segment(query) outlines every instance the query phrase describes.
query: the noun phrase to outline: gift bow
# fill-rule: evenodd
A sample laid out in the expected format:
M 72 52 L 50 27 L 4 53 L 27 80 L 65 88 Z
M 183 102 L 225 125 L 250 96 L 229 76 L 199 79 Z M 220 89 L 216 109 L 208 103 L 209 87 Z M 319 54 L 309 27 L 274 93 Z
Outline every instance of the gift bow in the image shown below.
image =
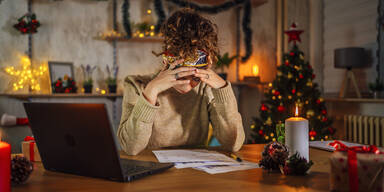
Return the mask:
M 24 141 L 30 142 L 29 143 L 29 147 L 30 161 L 34 162 L 35 158 L 34 160 L 34 149 L 35 141 L 34 137 L 28 136 L 27 135 L 24 139 Z
M 384 152 L 381 152 L 375 145 L 365 146 L 357 146 L 349 147 L 347 146 L 343 143 L 339 141 L 335 140 L 334 142 L 328 144 L 333 147 L 338 151 L 348 152 L 348 165 L 349 181 L 350 191 L 353 192 L 358 192 L 359 187 L 358 186 L 358 178 L 357 159 L 357 153 L 362 153 L 379 154 L 383 154 Z

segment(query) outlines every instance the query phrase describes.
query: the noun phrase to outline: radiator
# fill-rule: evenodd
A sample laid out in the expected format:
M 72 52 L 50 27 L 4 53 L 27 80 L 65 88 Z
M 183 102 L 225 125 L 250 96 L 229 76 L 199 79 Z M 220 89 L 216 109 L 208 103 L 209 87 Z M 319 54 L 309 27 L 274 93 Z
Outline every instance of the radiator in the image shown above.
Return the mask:
M 384 117 L 367 116 L 357 115 L 345 115 L 344 117 L 345 135 L 347 140 L 353 142 L 364 144 L 374 145 L 384 147 Z

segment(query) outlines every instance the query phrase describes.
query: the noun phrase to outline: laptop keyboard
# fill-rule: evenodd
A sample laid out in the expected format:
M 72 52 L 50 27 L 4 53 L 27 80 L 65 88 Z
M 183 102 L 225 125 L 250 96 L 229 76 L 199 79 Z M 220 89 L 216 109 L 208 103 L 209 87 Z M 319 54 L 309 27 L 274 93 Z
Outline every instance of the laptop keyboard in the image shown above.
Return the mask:
M 144 171 L 148 171 L 152 168 L 142 166 L 138 166 L 123 164 L 122 167 L 124 174 L 127 175 L 140 172 Z

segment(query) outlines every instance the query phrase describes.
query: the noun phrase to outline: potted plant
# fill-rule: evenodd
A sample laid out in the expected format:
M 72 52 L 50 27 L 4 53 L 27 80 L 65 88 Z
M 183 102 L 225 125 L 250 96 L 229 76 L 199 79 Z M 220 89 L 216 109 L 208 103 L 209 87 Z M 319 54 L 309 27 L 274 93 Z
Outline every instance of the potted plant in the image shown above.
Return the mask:
M 369 83 L 369 89 L 372 91 L 374 99 L 375 98 L 381 98 L 382 91 L 384 90 L 384 84 L 381 82 L 379 78 L 376 78 L 375 82 L 371 83 Z
M 93 83 L 92 74 L 93 72 L 96 68 L 96 66 L 91 67 L 90 65 L 86 65 L 86 67 L 85 68 L 82 64 L 81 66 L 83 72 L 84 78 L 83 84 L 84 92 L 85 93 L 92 93 Z
M 236 55 L 231 57 L 230 58 L 228 52 L 227 52 L 223 54 L 225 55 L 218 55 L 218 60 L 216 64 L 215 69 L 220 69 L 221 72 L 217 74 L 225 80 L 227 79 L 227 73 L 224 72 L 224 68 L 226 67 L 227 69 L 232 62 L 237 56 Z
M 106 71 L 107 69 L 108 76 L 106 80 L 106 83 L 108 87 L 109 93 L 116 93 L 117 85 L 117 76 L 119 68 L 117 65 L 114 65 L 111 69 L 107 64 Z

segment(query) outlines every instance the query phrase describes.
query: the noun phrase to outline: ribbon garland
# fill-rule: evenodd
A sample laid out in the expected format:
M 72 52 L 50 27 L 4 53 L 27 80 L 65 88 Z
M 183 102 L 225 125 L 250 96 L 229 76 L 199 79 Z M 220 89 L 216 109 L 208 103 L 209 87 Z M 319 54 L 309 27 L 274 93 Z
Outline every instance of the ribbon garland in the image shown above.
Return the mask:
M 381 154 L 384 154 L 384 153 L 379 150 L 376 146 L 372 145 L 368 146 L 370 147 L 364 146 L 358 146 L 348 147 L 344 144 L 342 142 L 338 141 L 335 140 L 335 141 L 329 144 L 329 145 L 333 147 L 338 151 L 347 152 L 348 154 L 348 165 L 349 183 L 350 191 L 353 192 L 358 192 L 359 188 L 358 179 L 357 158 L 357 153 Z
M 34 156 L 34 149 L 35 141 L 34 137 L 28 136 L 27 135 L 24 139 L 24 141 L 29 142 L 29 149 L 30 161 L 33 162 L 35 161 Z

